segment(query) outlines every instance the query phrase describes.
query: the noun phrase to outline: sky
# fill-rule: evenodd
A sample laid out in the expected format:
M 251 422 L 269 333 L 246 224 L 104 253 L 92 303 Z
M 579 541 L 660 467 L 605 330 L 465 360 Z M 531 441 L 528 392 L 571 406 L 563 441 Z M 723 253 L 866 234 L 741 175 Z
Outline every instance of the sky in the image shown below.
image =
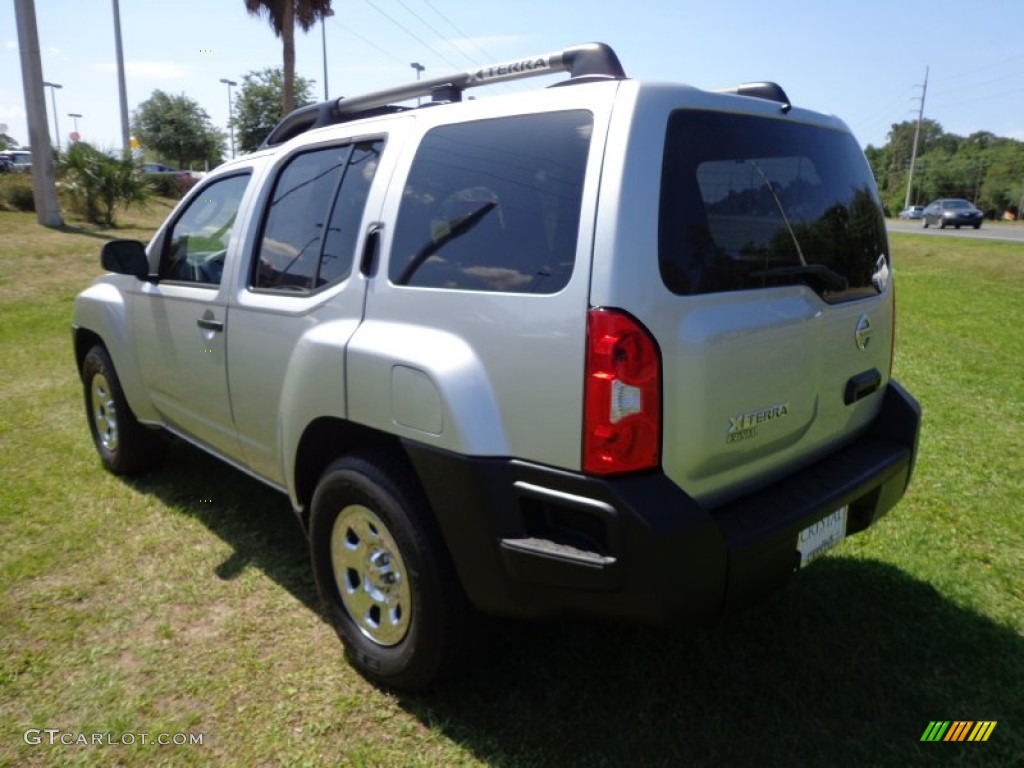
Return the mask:
M 854 3 L 825 0 L 733 0 L 723 3 L 676 0 L 635 0 L 631 3 L 572 0 L 520 0 L 491 3 L 465 0 L 337 0 L 325 27 L 330 96 L 352 95 L 416 80 L 412 62 L 424 65 L 426 78 L 599 40 L 614 47 L 628 76 L 639 79 L 684 82 L 702 88 L 725 87 L 748 81 L 773 80 L 782 85 L 795 105 L 837 115 L 846 121 L 862 145 L 884 146 L 891 124 L 916 119 L 928 67 L 924 116 L 939 122 L 945 131 L 965 136 L 980 130 L 1024 141 L 1024 21 L 1019 8 L 986 0 L 933 0 L 927 4 L 866 0 Z M 266 20 L 248 15 L 242 0 L 119 0 L 130 113 L 156 89 L 189 96 L 204 108 L 214 125 L 228 131 L 228 91 L 221 78 L 240 81 L 245 72 L 281 65 L 282 47 Z M 110 150 L 121 146 L 112 5 L 111 0 L 35 0 L 44 79 L 64 86 L 46 93 L 50 135 L 54 135 L 52 96 L 56 97 L 57 125 L 64 145 L 75 121 L 67 115 L 75 112 L 81 139 Z M 0 0 L 0 122 L 18 142 L 28 143 L 14 0 Z M 297 73 L 314 81 L 315 99 L 323 98 L 323 35 L 319 24 L 307 33 L 296 31 Z M 494 88 L 526 91 L 545 82 L 529 80 Z

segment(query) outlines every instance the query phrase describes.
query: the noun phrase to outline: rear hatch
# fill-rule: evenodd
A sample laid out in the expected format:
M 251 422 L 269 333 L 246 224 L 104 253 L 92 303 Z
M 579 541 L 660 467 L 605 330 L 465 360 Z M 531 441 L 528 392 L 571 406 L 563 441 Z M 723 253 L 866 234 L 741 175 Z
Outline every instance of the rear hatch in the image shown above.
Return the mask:
M 657 271 L 644 298 L 611 288 L 607 298 L 638 317 L 656 339 L 662 359 L 662 465 L 665 472 L 690 495 L 712 507 L 792 473 L 856 437 L 877 414 L 890 369 L 893 313 L 887 238 L 873 177 L 856 141 L 839 121 L 736 97 L 724 97 L 732 110 L 677 108 L 661 114 L 664 140 L 657 219 Z

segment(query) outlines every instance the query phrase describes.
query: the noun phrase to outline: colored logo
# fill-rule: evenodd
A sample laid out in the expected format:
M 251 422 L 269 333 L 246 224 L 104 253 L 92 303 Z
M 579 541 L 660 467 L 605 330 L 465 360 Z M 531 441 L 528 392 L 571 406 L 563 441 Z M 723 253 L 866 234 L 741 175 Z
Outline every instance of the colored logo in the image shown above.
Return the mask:
M 995 728 L 997 721 L 930 721 L 919 741 L 927 742 L 945 741 L 949 742 L 978 741 L 987 741 Z

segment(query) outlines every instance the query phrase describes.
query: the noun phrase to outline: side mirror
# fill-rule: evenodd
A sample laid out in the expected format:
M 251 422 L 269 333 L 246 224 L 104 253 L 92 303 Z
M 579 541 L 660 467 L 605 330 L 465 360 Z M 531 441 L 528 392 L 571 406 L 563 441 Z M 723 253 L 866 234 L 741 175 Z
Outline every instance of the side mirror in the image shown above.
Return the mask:
M 140 241 L 125 239 L 114 239 L 103 244 L 101 251 L 101 265 L 105 270 L 119 274 L 131 275 L 143 280 L 149 278 L 150 268 L 144 245 Z

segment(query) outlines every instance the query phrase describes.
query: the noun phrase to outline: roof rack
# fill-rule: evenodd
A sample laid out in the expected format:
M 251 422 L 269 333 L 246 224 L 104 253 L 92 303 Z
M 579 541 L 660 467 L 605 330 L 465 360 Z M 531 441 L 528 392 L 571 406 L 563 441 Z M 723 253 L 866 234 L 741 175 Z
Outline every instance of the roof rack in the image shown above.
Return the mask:
M 486 66 L 476 69 L 437 77 L 356 96 L 329 100 L 294 110 L 281 120 L 262 143 L 260 149 L 277 146 L 308 130 L 367 117 L 403 111 L 411 107 L 394 106 L 393 103 L 430 95 L 437 101 L 460 101 L 464 89 L 559 72 L 570 72 L 570 82 L 578 78 L 589 80 L 602 78 L 621 79 L 626 76 L 614 51 L 605 43 L 592 43 L 567 48 L 561 51 Z
M 783 113 L 788 112 L 792 106 L 788 96 L 782 87 L 775 82 L 764 81 L 760 82 L 745 83 L 729 88 L 716 89 L 716 92 L 748 96 L 778 102 Z

